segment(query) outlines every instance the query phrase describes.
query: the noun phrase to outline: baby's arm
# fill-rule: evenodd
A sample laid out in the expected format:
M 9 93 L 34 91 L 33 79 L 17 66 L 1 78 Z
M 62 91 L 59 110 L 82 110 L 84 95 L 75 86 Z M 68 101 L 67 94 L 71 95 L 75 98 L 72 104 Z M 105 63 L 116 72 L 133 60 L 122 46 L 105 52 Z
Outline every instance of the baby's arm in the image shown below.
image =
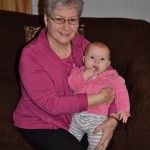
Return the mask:
M 96 77 L 94 76 L 98 74 L 95 73 L 98 71 L 98 68 L 86 68 L 83 73 L 83 76 L 84 80 L 87 80 L 92 77 L 92 78 Z
M 116 93 L 115 98 L 115 103 L 117 110 L 115 113 L 118 117 L 119 120 L 122 120 L 123 123 L 126 123 L 128 119 L 128 118 L 130 115 L 130 106 L 129 97 L 126 85 L 125 84 L 125 80 L 120 76 L 117 75 L 117 73 L 114 77 L 113 82 L 111 84 Z

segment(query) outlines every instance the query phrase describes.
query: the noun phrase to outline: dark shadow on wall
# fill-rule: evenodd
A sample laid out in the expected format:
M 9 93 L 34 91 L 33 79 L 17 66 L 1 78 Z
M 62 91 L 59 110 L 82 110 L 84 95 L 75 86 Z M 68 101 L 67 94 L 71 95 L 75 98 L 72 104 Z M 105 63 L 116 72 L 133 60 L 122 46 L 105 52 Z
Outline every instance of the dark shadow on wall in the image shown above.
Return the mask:
M 43 15 L 44 13 L 43 5 L 44 1 L 45 0 L 39 0 L 38 5 L 38 14 Z

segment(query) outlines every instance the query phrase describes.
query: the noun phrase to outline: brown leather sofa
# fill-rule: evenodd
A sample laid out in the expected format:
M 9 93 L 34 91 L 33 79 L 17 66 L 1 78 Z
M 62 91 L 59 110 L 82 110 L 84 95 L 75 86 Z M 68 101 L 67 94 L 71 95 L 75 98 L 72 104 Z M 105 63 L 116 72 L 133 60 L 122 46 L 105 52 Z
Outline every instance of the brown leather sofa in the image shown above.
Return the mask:
M 110 46 L 111 50 L 111 54 L 112 66 L 117 69 L 120 74 L 125 78 L 127 87 L 129 91 L 131 107 L 131 116 L 129 119 L 127 124 L 119 123 L 115 131 L 112 142 L 112 150 L 150 150 L 150 80 L 150 23 L 142 20 L 138 20 L 118 18 L 81 18 L 81 24 L 85 24 L 84 35 L 88 40 L 93 41 L 100 41 L 104 42 Z M 31 146 L 27 144 L 14 127 L 12 118 L 12 114 L 15 107 L 19 98 L 20 93 L 19 88 L 19 78 L 17 69 L 18 65 L 19 57 L 22 47 L 26 44 L 25 39 L 25 35 L 24 26 L 39 26 L 43 27 L 44 25 L 42 16 L 24 14 L 20 13 L 5 11 L 0 10 L 0 150 L 32 150 Z

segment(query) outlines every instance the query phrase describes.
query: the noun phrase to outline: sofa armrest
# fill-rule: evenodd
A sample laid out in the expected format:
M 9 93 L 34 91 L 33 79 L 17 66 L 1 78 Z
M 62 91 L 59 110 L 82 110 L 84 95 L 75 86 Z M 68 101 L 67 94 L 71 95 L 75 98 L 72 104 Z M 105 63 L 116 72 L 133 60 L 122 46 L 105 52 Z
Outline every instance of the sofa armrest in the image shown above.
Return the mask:
M 139 51 L 135 54 L 133 58 L 128 65 L 127 71 L 126 80 L 127 87 L 129 91 L 131 108 L 131 116 L 128 121 L 127 124 L 119 123 L 119 124 L 114 134 L 114 143 L 113 150 L 117 150 L 124 149 L 122 150 L 131 149 L 141 149 L 145 149 L 150 148 L 149 140 L 150 134 L 150 90 L 149 86 L 150 82 L 150 39 L 146 39 L 148 40 L 144 42 L 141 42 L 141 46 L 139 47 Z M 119 142 L 118 141 L 119 139 L 123 139 Z

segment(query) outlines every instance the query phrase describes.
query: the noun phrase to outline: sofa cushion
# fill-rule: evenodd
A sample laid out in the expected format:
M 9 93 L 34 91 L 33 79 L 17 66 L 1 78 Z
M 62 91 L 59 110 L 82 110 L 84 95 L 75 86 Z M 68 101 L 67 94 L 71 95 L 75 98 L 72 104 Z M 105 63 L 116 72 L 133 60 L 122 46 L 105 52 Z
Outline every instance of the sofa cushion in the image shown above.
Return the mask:
M 25 45 L 25 41 L 24 26 L 44 26 L 43 20 L 43 16 L 32 15 L 28 14 L 14 12 L 8 11 L 0 10 L 0 54 L 0 81 L 9 81 L 16 82 L 16 73 L 18 65 L 18 61 L 17 59 L 16 61 L 16 56 L 18 60 L 19 59 L 19 55 L 21 51 L 23 46 Z
M 39 32 L 41 28 L 41 27 L 27 26 L 24 27 L 25 31 L 26 42 L 28 42 L 34 38 L 35 36 L 36 38 L 36 36 Z
M 21 136 L 17 130 L 13 125 L 12 123 L 8 121 L 0 120 L 0 127 L 1 125 L 0 130 L 0 149 L 3 150 L 33 150 L 33 148 L 28 144 L 27 143 Z
M 0 87 L 0 92 L 1 90 L 0 99 L 0 120 L 3 120 L 1 119 L 6 120 L 12 122 L 12 115 L 15 107 L 18 101 L 19 97 L 19 87 L 18 85 L 14 83 L 9 81 L 7 82 L 8 81 L 2 82 L 1 80 Z

